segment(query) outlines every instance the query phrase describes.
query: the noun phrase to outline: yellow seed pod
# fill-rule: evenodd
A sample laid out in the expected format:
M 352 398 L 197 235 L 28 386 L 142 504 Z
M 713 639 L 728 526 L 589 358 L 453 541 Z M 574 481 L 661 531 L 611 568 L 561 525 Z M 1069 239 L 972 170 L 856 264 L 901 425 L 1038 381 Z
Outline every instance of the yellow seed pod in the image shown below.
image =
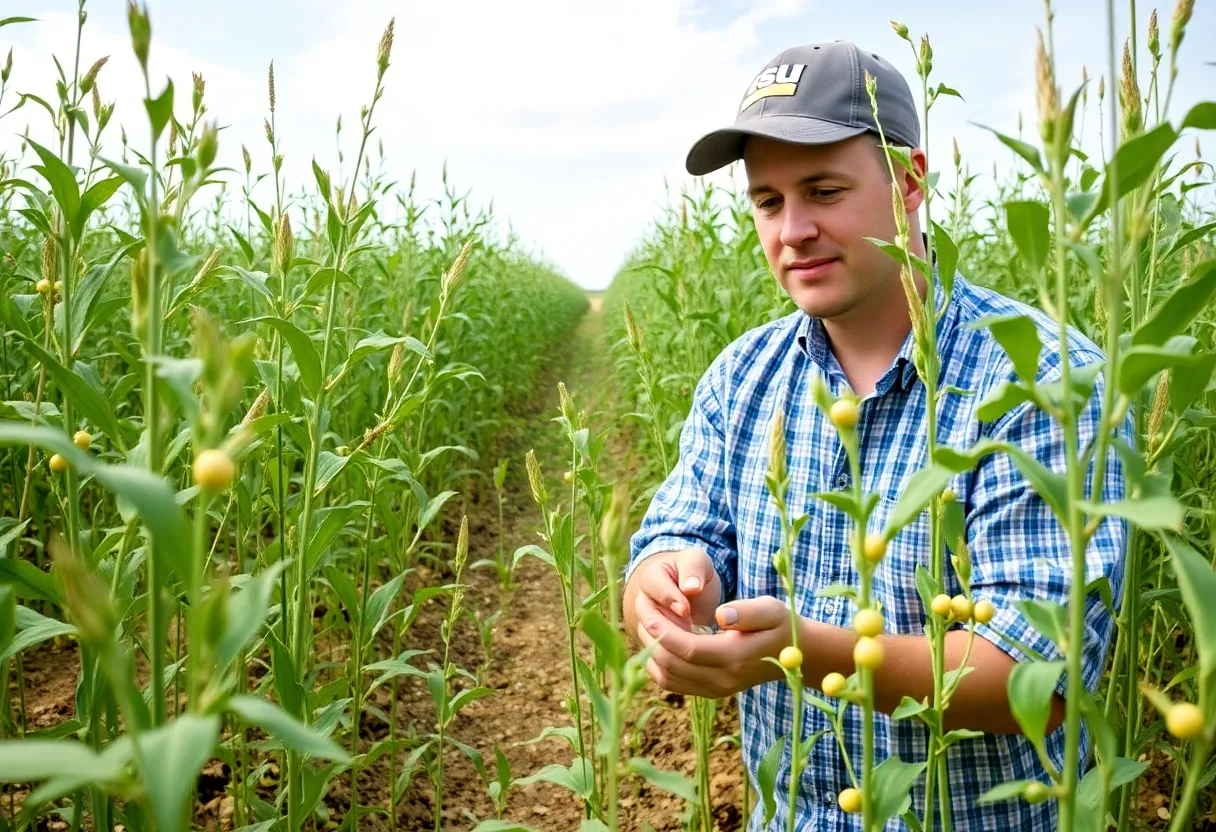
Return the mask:
M 90 449 L 92 439 L 91 434 L 84 430 L 80 430 L 75 433 L 73 437 L 73 443 L 79 448 L 86 451 Z
M 853 654 L 855 663 L 859 667 L 873 670 L 879 668 L 883 662 L 884 656 L 884 648 L 874 637 L 861 637 L 855 645 Z
M 1044 802 L 1050 795 L 1047 785 L 1039 781 L 1035 781 L 1028 784 L 1023 791 L 1023 799 L 1029 803 L 1036 804 Z
M 802 653 L 800 649 L 791 645 L 783 648 L 779 655 L 779 662 L 786 670 L 794 670 L 801 667 L 803 659 Z
M 965 596 L 960 594 L 955 596 L 951 600 L 951 609 L 956 620 L 963 621 L 967 621 L 971 619 L 973 609 L 973 605 L 970 599 Z
M 873 609 L 864 609 L 857 612 L 853 620 L 853 626 L 858 635 L 865 637 L 877 637 L 885 630 L 885 620 L 881 613 Z
M 1169 732 L 1179 739 L 1191 740 L 1200 736 L 1204 730 L 1204 718 L 1202 713 L 1196 705 L 1188 702 L 1182 702 L 1173 706 L 1166 715 L 1166 725 Z
M 875 532 L 871 532 L 866 535 L 863 554 L 867 561 L 871 563 L 877 563 L 881 561 L 885 555 L 887 550 L 887 540 L 883 534 Z
M 224 451 L 217 449 L 207 449 L 198 454 L 193 465 L 193 473 L 195 482 L 207 489 L 218 491 L 225 489 L 230 485 L 235 475 L 235 465 L 231 459 Z
M 51 456 L 49 460 L 49 467 L 53 472 L 60 473 L 64 471 L 68 468 L 68 463 L 65 457 L 56 453 Z
M 52 282 L 45 278 L 41 278 L 36 285 L 36 290 L 39 294 L 48 295 L 52 289 Z
M 842 398 L 835 401 L 830 408 L 829 417 L 833 425 L 840 431 L 854 430 L 859 419 L 859 408 L 857 403 L 851 399 Z
M 573 482 L 574 476 L 573 471 L 568 470 L 563 473 L 563 481 L 568 484 Z
M 952 608 L 951 600 L 950 596 L 943 594 L 939 594 L 932 599 L 931 606 L 932 613 L 943 618 L 947 617 L 951 614 Z
M 991 621 L 995 614 L 996 609 L 992 602 L 985 599 L 975 603 L 973 611 L 973 616 L 975 621 L 980 624 L 987 624 Z
M 841 791 L 838 796 L 838 802 L 842 811 L 852 814 L 860 812 L 862 807 L 862 794 L 858 789 L 850 787 Z
M 821 689 L 825 695 L 832 697 L 837 697 L 847 689 L 847 679 L 840 673 L 833 672 L 826 675 L 822 681 L 821 685 Z

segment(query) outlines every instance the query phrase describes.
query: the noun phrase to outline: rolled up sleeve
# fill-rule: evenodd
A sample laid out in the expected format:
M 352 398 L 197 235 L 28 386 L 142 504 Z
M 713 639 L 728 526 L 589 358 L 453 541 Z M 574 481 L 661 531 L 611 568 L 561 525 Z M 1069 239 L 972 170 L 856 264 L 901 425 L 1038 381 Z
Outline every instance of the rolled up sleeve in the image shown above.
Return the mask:
M 641 562 L 651 555 L 690 548 L 699 548 L 709 556 L 721 581 L 723 602 L 733 597 L 736 589 L 737 553 L 735 527 L 728 505 L 726 471 L 726 438 L 721 397 L 724 368 L 720 355 L 698 382 L 690 412 L 681 430 L 678 461 L 656 490 L 639 529 L 631 537 L 630 560 L 625 573 L 626 582 Z

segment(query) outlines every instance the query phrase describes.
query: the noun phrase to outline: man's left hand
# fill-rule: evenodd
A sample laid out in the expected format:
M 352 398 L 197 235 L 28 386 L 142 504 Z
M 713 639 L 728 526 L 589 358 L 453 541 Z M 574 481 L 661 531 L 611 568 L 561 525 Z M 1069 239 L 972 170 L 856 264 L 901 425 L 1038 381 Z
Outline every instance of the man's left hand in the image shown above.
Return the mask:
M 721 630 L 714 634 L 703 635 L 684 630 L 667 622 L 656 622 L 649 631 L 639 623 L 638 636 L 644 648 L 659 641 L 647 665 L 647 672 L 653 681 L 667 691 L 710 698 L 723 698 L 763 683 L 784 678 L 781 669 L 764 658 L 776 658 L 782 649 L 792 643 L 790 610 L 785 603 L 771 596 L 733 601 L 718 607 L 714 615 Z

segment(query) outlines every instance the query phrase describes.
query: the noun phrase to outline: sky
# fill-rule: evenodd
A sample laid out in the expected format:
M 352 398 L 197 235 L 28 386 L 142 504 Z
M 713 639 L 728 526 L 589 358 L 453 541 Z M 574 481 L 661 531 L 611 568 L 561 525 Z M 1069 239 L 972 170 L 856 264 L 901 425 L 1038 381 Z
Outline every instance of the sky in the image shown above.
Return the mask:
M 672 193 L 697 184 L 683 169 L 691 143 L 708 131 L 730 124 L 747 84 L 780 52 L 791 45 L 844 39 L 887 57 L 919 91 L 911 48 L 890 29 L 890 18 L 905 22 L 915 38 L 927 31 L 934 50 L 934 79 L 958 90 L 965 100 L 942 97 L 930 113 L 929 166 L 941 172 L 943 190 L 952 184 L 951 140 L 955 138 L 980 187 L 992 177 L 993 162 L 1008 168 L 1011 154 L 980 124 L 1016 135 L 1019 111 L 1033 137 L 1035 28 L 1046 25 L 1041 0 L 989 3 L 955 0 L 838 2 L 831 0 L 471 0 L 455 3 L 394 0 L 211 0 L 151 0 L 153 93 L 171 76 L 178 91 L 175 114 L 188 117 L 191 72 L 205 76 L 208 115 L 221 125 L 219 164 L 242 170 L 240 145 L 248 146 L 256 169 L 269 170 L 269 148 L 264 136 L 267 65 L 275 62 L 278 131 L 290 188 L 312 187 L 311 160 L 334 174 L 338 164 L 337 117 L 342 117 L 341 145 L 348 176 L 357 150 L 359 111 L 373 94 L 376 46 L 389 19 L 396 18 L 392 60 L 374 117 L 389 177 L 405 183 L 414 171 L 422 199 L 440 197 L 445 162 L 452 185 L 478 207 L 491 203 L 504 231 L 507 222 L 529 249 L 584 288 L 604 289 Z M 0 113 L 15 103 L 14 90 L 55 100 L 53 55 L 70 67 L 75 47 L 75 0 L 5 0 L 3 14 L 36 17 L 38 22 L 0 27 L 0 50 L 13 49 L 14 70 Z M 82 44 L 81 71 L 102 55 L 111 56 L 98 79 L 102 100 L 117 103 L 107 151 L 118 155 L 118 124 L 125 125 L 135 147 L 146 130 L 141 75 L 131 48 L 123 0 L 90 0 Z M 1107 67 L 1105 3 L 1089 0 L 1056 0 L 1054 23 L 1058 78 L 1066 96 L 1080 83 L 1083 65 L 1094 78 Z M 1180 52 L 1178 81 L 1169 113 L 1176 125 L 1192 104 L 1216 96 L 1216 2 L 1198 2 Z M 50 140 L 47 112 L 30 105 L 0 121 L 0 149 L 14 150 L 27 124 L 32 138 Z M 1096 88 L 1091 91 L 1083 144 L 1098 152 Z M 1148 67 L 1144 33 L 1151 5 L 1137 9 L 1141 66 Z M 1120 43 L 1128 30 L 1128 2 L 1115 2 Z M 724 170 L 707 178 L 716 183 L 742 182 L 742 170 Z M 1163 45 L 1168 36 L 1172 3 L 1160 10 Z M 1216 158 L 1216 139 L 1202 137 L 1205 159 Z M 253 198 L 268 203 L 272 186 L 263 181 Z M 1186 159 L 1194 155 L 1192 138 L 1179 144 Z

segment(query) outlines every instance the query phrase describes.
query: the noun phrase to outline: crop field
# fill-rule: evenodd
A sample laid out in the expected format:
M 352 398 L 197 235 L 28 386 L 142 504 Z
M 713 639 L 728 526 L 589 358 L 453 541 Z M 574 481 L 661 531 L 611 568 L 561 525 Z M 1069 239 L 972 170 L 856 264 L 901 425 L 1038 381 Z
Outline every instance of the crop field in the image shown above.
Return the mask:
M 157 44 L 155 16 L 135 2 L 128 9 L 131 54 L 143 73 L 143 111 L 117 113 L 107 97 L 107 59 L 65 42 L 40 89 L 14 88 L 11 53 L 0 69 L 0 130 L 37 120 L 46 128 L 0 159 L 0 830 L 385 830 L 653 832 L 796 829 L 794 815 L 775 817 L 775 795 L 790 793 L 812 743 L 849 743 L 788 724 L 756 773 L 745 771 L 736 702 L 665 693 L 647 675 L 650 654 L 624 633 L 621 597 L 631 539 L 658 485 L 675 466 L 697 384 L 717 354 L 750 329 L 796 311 L 764 261 L 746 192 L 702 182 L 668 200 L 604 294 L 586 292 L 496 224 L 444 170 L 444 198 L 429 201 L 386 173 L 376 107 L 394 78 L 394 22 L 367 38 L 359 123 L 340 134 L 344 164 L 290 183 L 284 173 L 273 64 L 268 62 L 263 144 L 228 148 L 203 77 L 164 79 L 148 69 Z M 1009 613 L 972 594 L 962 508 L 947 484 L 989 454 L 1005 454 L 1053 511 L 1075 554 L 1068 606 L 1028 597 L 1015 610 L 1059 649 L 1019 663 L 1008 684 L 1014 718 L 1043 756 L 1053 691 L 1067 684 L 1063 763 L 1042 781 L 1004 782 L 981 799 L 1056 803 L 1061 831 L 1216 829 L 1216 169 L 1198 156 L 1197 133 L 1216 130 L 1216 102 L 1172 103 L 1179 50 L 1212 46 L 1187 35 L 1194 0 L 1148 15 L 1132 1 L 1134 32 L 1112 36 L 1109 63 L 1079 86 L 1057 77 L 1049 2 L 1034 68 L 1038 116 L 997 137 L 1009 156 L 983 189 L 958 146 L 921 183 L 932 268 L 910 252 L 906 217 L 896 215 L 897 238 L 874 243 L 949 294 L 955 272 L 1034 306 L 1101 345 L 1106 359 L 1042 384 L 1034 372 L 1044 345 L 1025 316 L 986 321 L 1018 373 L 979 406 L 986 421 L 1027 403 L 1048 413 L 1066 437 L 1067 465 L 1052 471 L 1012 442 L 938 447 L 929 416 L 927 462 L 880 529 L 861 485 L 823 497 L 851 517 L 855 584 L 826 588 L 856 607 L 856 673 L 803 679 L 796 642 L 778 660 L 796 701 L 840 721 L 853 708 L 872 726 L 883 620 L 870 591 L 888 542 L 926 516 L 933 541 L 915 575 L 934 663 L 934 696 L 898 708 L 928 736 L 928 759 L 902 760 L 866 741 L 848 762 L 853 784 L 838 800 L 857 830 L 951 828 L 947 749 L 977 736 L 942 726 L 964 669 L 945 665 L 945 635 Z M 814 592 L 789 566 L 806 515 L 790 516 L 782 414 L 773 419 L 767 491 L 783 513 L 783 542 L 772 563 L 787 598 Z M 938 103 L 962 80 L 936 77 L 931 41 L 894 22 L 888 50 L 912 50 L 926 146 Z M 1131 522 L 1120 591 L 1086 576 L 1084 552 L 1103 517 Z M 937 387 L 936 307 L 909 290 L 917 368 L 933 412 L 960 390 Z M 1099 597 L 1117 620 L 1097 691 L 1081 686 L 1085 597 Z M 807 390 L 858 465 L 855 398 Z M 1101 429 L 1089 444 L 1078 443 L 1078 417 L 1101 377 Z M 1121 461 L 1127 497 L 1111 503 L 1093 489 L 1110 457 Z M 0 34 L 38 24 L 9 2 Z M 1101 157 L 1080 150 L 1086 131 L 1103 131 Z M 1119 442 L 1114 430 L 1131 414 L 1135 443 Z M 888 146 L 892 173 L 907 158 Z M 1133 62 L 1138 38 L 1152 60 Z

